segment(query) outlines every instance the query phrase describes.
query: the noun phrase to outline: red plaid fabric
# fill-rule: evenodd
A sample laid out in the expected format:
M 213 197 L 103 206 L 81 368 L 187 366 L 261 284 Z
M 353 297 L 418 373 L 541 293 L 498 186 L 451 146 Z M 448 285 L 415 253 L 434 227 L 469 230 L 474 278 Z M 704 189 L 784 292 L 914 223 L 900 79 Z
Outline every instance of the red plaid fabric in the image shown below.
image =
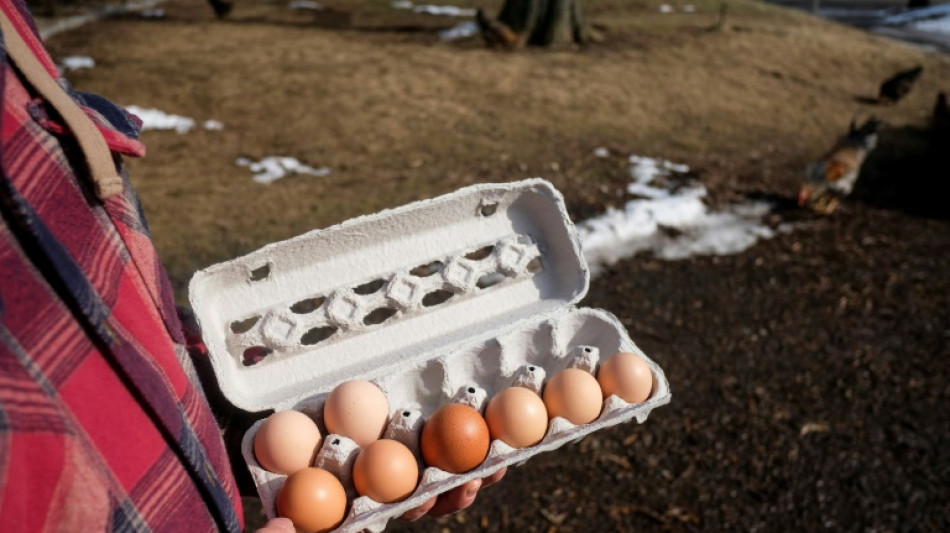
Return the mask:
M 205 398 L 194 381 L 168 281 L 149 238 L 136 197 L 126 181 L 124 193 L 101 202 L 93 194 L 77 144 L 43 100 L 36 97 L 11 64 L 4 48 L 0 48 L 0 285 L 0 532 L 168 531 L 172 532 L 241 531 L 240 501 L 217 426 Z M 144 155 L 144 147 L 135 139 L 138 124 L 128 114 L 98 97 L 72 93 L 101 130 L 119 164 L 119 154 Z M 43 48 L 23 4 L 0 0 L 0 7 L 54 78 L 56 69 Z

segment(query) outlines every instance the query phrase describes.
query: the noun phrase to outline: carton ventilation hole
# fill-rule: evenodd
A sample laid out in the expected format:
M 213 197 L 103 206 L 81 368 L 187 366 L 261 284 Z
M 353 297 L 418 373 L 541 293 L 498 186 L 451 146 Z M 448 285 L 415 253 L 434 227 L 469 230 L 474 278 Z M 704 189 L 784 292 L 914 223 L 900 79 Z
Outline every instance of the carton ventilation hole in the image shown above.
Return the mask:
M 489 203 L 483 204 L 480 208 L 479 212 L 481 215 L 486 217 L 494 215 L 496 213 L 498 206 L 498 202 Z
M 490 245 L 481 248 L 477 250 L 471 252 L 465 255 L 465 258 L 475 261 L 479 261 L 489 257 L 494 250 L 494 245 Z
M 294 304 L 290 307 L 291 311 L 296 314 L 305 314 L 310 313 L 322 306 L 326 299 L 325 297 L 315 297 L 302 300 Z
M 494 272 L 485 275 L 481 277 L 477 280 L 476 285 L 479 289 L 484 289 L 496 285 L 500 283 L 504 280 L 506 276 L 499 272 Z
M 339 439 L 335 439 L 332 441 L 332 445 L 338 445 L 340 444 L 340 440 Z
M 267 356 L 271 354 L 273 350 L 259 346 L 255 346 L 246 349 L 243 353 L 243 361 L 244 366 L 252 366 L 257 364 L 263 360 Z
M 476 391 L 477 390 L 473 387 L 469 387 L 467 390 L 468 393 L 470 394 L 474 394 Z
M 248 332 L 258 321 L 261 317 L 258 315 L 239 321 L 235 321 L 231 323 L 230 328 L 233 333 L 238 334 L 242 334 Z
M 327 339 L 333 335 L 337 330 L 337 328 L 330 326 L 323 326 L 310 329 L 302 336 L 300 342 L 304 345 L 314 345 Z
M 403 417 L 407 417 L 411 416 L 411 412 L 409 411 L 405 411 L 402 413 Z
M 440 261 L 435 261 L 418 266 L 409 271 L 411 275 L 417 277 L 428 277 L 441 271 L 444 267 L 444 263 Z
M 535 367 L 534 366 L 530 366 L 526 369 L 530 372 L 534 372 L 535 371 Z
M 385 279 L 377 279 L 372 281 L 353 288 L 353 290 L 356 294 L 363 295 L 368 295 L 373 294 L 380 290 L 385 283 Z
M 436 290 L 425 295 L 422 300 L 423 307 L 432 307 L 441 304 L 450 299 L 455 294 L 447 290 Z
M 269 278 L 271 265 L 268 263 L 251 271 L 249 277 L 249 281 L 260 281 Z
M 591 353 L 592 351 L 593 350 L 589 347 L 586 347 L 582 350 L 586 353 Z
M 531 273 L 537 273 L 543 271 L 543 266 L 540 257 L 536 257 L 530 261 L 526 266 L 527 271 Z
M 363 322 L 366 325 L 377 325 L 384 322 L 396 314 L 396 309 L 385 307 L 374 309 L 364 317 Z

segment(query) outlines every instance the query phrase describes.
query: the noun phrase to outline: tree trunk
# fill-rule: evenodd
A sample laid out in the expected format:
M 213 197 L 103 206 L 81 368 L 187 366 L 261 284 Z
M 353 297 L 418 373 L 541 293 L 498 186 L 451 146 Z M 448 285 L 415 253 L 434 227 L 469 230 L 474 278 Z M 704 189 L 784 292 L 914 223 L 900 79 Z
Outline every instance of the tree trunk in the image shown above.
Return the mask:
M 498 21 L 504 24 L 519 35 L 526 44 L 537 46 L 548 46 L 562 42 L 570 42 L 583 45 L 589 38 L 589 31 L 581 7 L 580 0 L 506 0 L 498 17 Z

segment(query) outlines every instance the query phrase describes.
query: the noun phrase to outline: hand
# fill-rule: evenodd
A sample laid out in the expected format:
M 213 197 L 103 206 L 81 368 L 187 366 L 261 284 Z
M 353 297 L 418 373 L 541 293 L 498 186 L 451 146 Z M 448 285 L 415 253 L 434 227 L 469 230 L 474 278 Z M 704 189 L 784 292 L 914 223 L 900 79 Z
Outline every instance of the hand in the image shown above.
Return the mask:
M 295 533 L 295 529 L 291 520 L 290 519 L 281 517 L 270 520 L 263 528 L 257 530 L 256 533 Z
M 508 469 L 504 467 L 488 477 L 471 481 L 442 494 L 432 498 L 420 506 L 405 513 L 400 517 L 404 520 L 412 522 L 428 514 L 435 517 L 451 514 L 468 507 L 473 503 L 479 490 L 489 486 L 501 480 Z

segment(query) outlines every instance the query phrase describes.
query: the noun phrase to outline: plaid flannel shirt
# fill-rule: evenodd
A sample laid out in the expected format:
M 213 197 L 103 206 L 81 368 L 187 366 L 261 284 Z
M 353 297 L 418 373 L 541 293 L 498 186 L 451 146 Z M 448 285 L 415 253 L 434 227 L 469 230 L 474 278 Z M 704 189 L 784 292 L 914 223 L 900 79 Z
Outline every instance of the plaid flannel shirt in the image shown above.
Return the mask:
M 123 173 L 124 192 L 101 202 L 92 191 L 77 143 L 52 109 L 32 92 L 0 46 L 0 343 L 0 532 L 172 531 L 177 532 L 238 531 L 242 528 L 240 500 L 215 420 L 192 372 L 167 278 L 151 242 L 137 200 Z M 141 122 L 99 97 L 67 90 L 101 131 L 120 166 L 120 155 L 144 156 L 144 146 L 136 139 Z M 0 7 L 53 78 L 59 77 L 21 1 L 0 0 Z

